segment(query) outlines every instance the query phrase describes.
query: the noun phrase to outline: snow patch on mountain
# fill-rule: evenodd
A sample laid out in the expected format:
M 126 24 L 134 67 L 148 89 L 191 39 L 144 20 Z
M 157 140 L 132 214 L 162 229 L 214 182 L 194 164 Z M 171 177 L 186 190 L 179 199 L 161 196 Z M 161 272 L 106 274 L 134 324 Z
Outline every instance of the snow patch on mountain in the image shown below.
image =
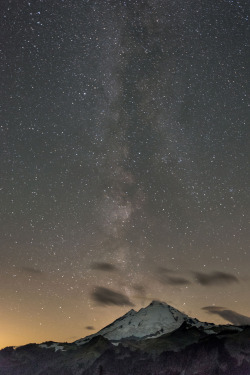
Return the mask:
M 39 347 L 49 349 L 54 348 L 55 350 L 55 352 L 59 350 L 64 351 L 65 351 L 64 348 L 64 346 L 63 346 L 58 343 L 54 343 L 50 345 L 48 345 L 45 343 L 41 344 L 39 344 Z

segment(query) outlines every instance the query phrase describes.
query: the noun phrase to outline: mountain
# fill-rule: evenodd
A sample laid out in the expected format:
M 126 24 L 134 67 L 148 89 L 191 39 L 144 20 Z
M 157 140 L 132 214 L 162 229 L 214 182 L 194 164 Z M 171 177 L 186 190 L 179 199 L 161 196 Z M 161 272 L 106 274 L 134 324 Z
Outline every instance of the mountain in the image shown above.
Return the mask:
M 164 302 L 153 301 L 150 305 L 137 311 L 132 310 L 95 334 L 76 341 L 72 343 L 62 343 L 48 342 L 41 344 L 31 344 L 19 347 L 8 347 L 0 351 L 0 375 L 138 375 L 250 375 L 250 326 L 215 325 L 208 323 L 203 323 L 182 313 Z
M 186 322 L 193 326 L 202 327 L 205 329 L 211 328 L 214 324 L 202 323 L 195 319 L 189 317 L 185 314 L 164 302 L 154 301 L 149 306 L 141 309 L 137 312 L 132 309 L 127 313 L 96 333 L 76 341 L 76 344 L 80 345 L 84 344 L 94 337 L 100 335 L 108 339 L 113 342 L 117 342 L 126 339 L 138 339 L 155 338 L 163 334 L 171 332 L 178 328 L 185 322 Z

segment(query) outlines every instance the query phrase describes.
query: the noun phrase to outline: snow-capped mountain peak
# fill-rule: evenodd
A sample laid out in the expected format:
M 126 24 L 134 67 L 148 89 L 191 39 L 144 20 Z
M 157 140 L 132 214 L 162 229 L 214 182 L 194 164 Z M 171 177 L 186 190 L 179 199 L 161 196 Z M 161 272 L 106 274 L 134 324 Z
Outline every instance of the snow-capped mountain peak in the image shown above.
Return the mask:
M 113 342 L 116 342 L 131 338 L 135 339 L 150 338 L 157 337 L 163 334 L 171 332 L 180 327 L 184 321 L 191 325 L 200 326 L 204 324 L 195 319 L 191 318 L 164 302 L 157 301 L 153 301 L 146 307 L 141 309 L 137 312 L 133 309 L 128 312 L 127 313 L 96 333 L 76 341 L 78 345 L 84 344 L 94 337 L 100 335 L 108 339 Z

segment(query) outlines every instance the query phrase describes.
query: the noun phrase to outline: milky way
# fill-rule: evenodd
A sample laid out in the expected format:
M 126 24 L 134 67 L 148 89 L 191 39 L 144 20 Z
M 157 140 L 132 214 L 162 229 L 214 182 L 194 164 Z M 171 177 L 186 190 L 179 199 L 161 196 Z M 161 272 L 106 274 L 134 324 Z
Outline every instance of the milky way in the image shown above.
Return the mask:
M 142 307 L 153 299 L 163 300 L 190 315 L 203 320 L 222 322 L 230 315 L 221 313 L 226 309 L 239 316 L 250 316 L 249 289 L 249 207 L 249 100 L 247 93 L 249 86 L 249 26 L 247 1 L 219 0 L 206 2 L 198 1 L 133 0 L 25 1 L 20 3 L 7 1 L 2 5 L 1 54 L 1 92 L 2 104 L 1 141 L 1 233 L 0 255 L 2 346 L 49 340 L 71 341 L 86 335 L 89 329 L 98 330 L 127 311 L 129 306 Z

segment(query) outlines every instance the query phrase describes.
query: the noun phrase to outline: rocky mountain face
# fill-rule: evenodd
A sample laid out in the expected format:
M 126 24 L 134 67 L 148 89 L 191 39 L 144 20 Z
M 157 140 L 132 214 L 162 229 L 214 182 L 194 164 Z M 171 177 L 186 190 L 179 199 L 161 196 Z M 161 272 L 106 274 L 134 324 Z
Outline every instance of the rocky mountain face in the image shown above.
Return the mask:
M 39 345 L 31 344 L 16 348 L 10 347 L 0 350 L 0 375 L 123 375 L 250 375 L 250 326 L 216 326 L 212 324 L 203 323 L 191 318 L 170 306 L 164 303 L 154 302 L 147 307 L 136 312 L 132 310 L 114 322 L 97 333 L 72 343 L 61 343 L 47 342 Z

